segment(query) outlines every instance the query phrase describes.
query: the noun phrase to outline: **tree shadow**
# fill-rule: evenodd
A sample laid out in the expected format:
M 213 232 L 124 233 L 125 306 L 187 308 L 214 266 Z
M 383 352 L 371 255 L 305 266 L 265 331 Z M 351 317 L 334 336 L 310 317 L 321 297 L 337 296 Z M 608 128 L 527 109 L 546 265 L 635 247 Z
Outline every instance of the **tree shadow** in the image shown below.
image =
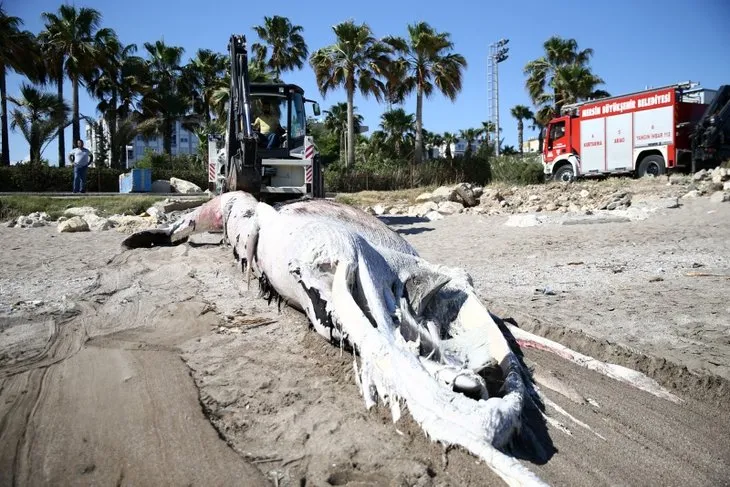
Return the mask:
M 435 230 L 433 228 L 423 227 L 414 227 L 416 228 L 412 228 L 396 229 L 395 231 L 400 234 L 405 235 L 413 235 L 431 231 Z
M 427 219 L 422 217 L 413 216 L 397 215 L 382 215 L 377 218 L 382 219 L 386 224 L 391 225 L 409 225 L 417 223 L 425 223 L 431 221 Z

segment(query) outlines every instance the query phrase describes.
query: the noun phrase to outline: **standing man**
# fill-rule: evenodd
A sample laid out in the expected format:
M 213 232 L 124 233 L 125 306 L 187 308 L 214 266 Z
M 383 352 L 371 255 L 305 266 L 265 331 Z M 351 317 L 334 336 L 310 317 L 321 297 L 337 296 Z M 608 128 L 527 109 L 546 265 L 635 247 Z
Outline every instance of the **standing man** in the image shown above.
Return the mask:
M 89 150 L 85 148 L 82 140 L 77 140 L 76 147 L 71 152 L 69 158 L 73 166 L 73 193 L 86 193 L 86 179 L 88 167 L 93 160 L 93 155 Z

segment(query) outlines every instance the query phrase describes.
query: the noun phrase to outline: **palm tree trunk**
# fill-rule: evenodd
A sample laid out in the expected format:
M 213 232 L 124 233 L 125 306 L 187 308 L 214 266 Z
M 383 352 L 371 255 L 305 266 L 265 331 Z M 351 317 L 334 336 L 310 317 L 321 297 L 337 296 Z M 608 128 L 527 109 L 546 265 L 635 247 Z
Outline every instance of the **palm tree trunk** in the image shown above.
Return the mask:
M 80 127 L 79 102 L 79 82 L 78 75 L 75 75 L 72 79 L 73 101 L 73 126 L 72 130 L 73 136 L 73 142 L 75 145 L 78 140 L 81 140 Z
M 354 111 L 353 107 L 354 97 L 354 88 L 347 90 L 347 157 L 346 166 L 354 165 L 355 155 L 355 149 L 354 118 Z
M 65 167 L 66 160 L 64 123 L 60 120 L 57 134 L 58 142 L 58 167 Z M 56 82 L 57 82 L 57 93 L 59 102 L 63 102 L 63 90 L 64 76 L 62 67 L 62 63 L 58 68 L 59 72 Z
M 423 157 L 422 121 L 423 88 L 419 83 L 417 90 L 416 122 L 415 147 L 414 160 L 414 164 L 417 165 L 421 164 Z
M 173 121 L 171 121 L 169 117 L 164 117 L 163 138 L 163 149 L 165 153 L 171 156 L 171 152 L 172 134 L 173 130 L 172 127 Z
M 6 69 L 4 65 L 0 65 L 0 110 L 2 137 L 2 160 L 0 161 L 0 165 L 5 166 L 10 166 L 9 147 L 8 124 L 6 92 Z
M 339 140 L 340 138 L 340 149 L 339 158 L 340 162 L 344 162 L 342 160 L 346 158 L 345 149 L 345 142 L 347 135 L 347 131 L 345 130 L 341 130 Z
M 36 127 L 31 127 L 31 131 L 29 143 L 29 151 L 30 159 L 31 163 L 40 163 L 40 159 L 41 145 L 40 138 Z
M 523 154 L 523 121 L 522 119 L 518 119 L 518 140 L 519 150 L 520 154 Z
M 118 168 L 119 164 L 119 153 L 117 141 L 117 102 L 117 90 L 113 88 L 111 99 L 111 112 L 109 117 L 108 115 L 109 136 L 111 157 L 110 162 L 110 167 Z

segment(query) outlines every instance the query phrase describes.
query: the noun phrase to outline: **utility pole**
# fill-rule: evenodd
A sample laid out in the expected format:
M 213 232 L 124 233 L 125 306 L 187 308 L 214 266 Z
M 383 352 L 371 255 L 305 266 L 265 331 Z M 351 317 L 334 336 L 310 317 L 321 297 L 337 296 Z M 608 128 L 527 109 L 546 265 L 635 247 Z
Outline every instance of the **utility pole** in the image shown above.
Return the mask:
M 499 109 L 498 64 L 504 61 L 508 58 L 508 49 L 506 46 L 510 39 L 503 39 L 489 45 L 488 80 L 488 86 L 490 102 L 490 116 L 489 120 L 494 123 L 495 137 L 495 153 L 498 157 L 500 153 L 499 122 Z

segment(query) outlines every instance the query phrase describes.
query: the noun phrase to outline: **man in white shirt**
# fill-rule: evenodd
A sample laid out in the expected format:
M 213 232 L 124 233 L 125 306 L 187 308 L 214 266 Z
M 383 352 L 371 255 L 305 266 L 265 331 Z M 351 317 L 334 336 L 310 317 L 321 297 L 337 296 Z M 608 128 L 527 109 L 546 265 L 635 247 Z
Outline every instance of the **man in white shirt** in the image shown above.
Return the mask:
M 86 177 L 89 164 L 93 161 L 93 155 L 89 150 L 85 148 L 82 140 L 77 140 L 76 147 L 71 152 L 69 158 L 74 168 L 73 187 L 73 193 L 86 193 Z

